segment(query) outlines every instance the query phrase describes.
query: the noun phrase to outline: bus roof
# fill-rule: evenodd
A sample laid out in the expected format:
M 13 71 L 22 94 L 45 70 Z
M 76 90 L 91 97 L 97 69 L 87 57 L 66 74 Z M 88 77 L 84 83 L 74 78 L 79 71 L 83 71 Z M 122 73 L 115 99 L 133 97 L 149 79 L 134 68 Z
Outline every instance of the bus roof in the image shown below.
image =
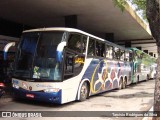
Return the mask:
M 61 31 L 74 32 L 83 34 L 91 37 L 105 42 L 109 44 L 110 45 L 115 46 L 121 49 L 126 50 L 128 50 L 123 47 L 113 43 L 101 38 L 88 33 L 81 30 L 80 30 L 73 28 L 59 27 L 51 27 L 49 28 L 42 28 L 27 30 L 23 31 L 23 33 L 32 32 L 37 32 L 44 31 L 42 32 L 47 31 Z

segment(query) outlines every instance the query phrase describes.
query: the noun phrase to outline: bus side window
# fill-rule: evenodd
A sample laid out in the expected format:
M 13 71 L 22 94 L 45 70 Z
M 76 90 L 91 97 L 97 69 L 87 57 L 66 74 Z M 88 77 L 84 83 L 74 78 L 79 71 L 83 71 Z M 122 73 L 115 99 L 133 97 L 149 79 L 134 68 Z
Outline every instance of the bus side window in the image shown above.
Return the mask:
M 87 38 L 87 36 L 83 36 L 82 41 L 82 53 L 85 54 L 86 50 Z
M 127 50 L 125 53 L 125 61 L 129 61 L 129 52 Z
M 91 38 L 89 39 L 88 50 L 88 55 L 90 56 L 94 56 L 95 54 L 95 40 Z
M 124 50 L 120 50 L 120 55 L 119 53 L 120 57 L 120 60 L 123 61 L 124 61 L 124 52 L 125 54 Z
M 113 57 L 113 50 L 112 46 L 106 45 L 106 58 L 108 58 L 112 59 Z
M 105 43 L 102 43 L 101 48 L 102 46 L 101 51 L 101 56 L 104 57 L 106 56 L 105 51 Z
M 114 59 L 119 60 L 120 58 L 120 54 L 119 56 L 120 53 L 119 48 L 115 47 L 114 48 L 114 52 L 113 50 L 114 56 L 113 54 Z
M 134 56 L 133 55 L 133 54 L 130 50 L 129 55 L 129 61 L 132 61 Z
M 103 57 L 105 56 L 105 44 L 101 42 L 96 41 L 96 56 Z
M 64 80 L 71 78 L 71 77 L 79 75 L 79 74 L 81 71 L 83 67 L 85 58 L 86 46 L 87 40 L 87 36 L 83 35 L 75 34 L 71 34 L 68 40 L 68 46 L 65 50 L 64 65 Z
M 82 44 L 81 43 L 81 35 L 77 34 L 71 34 L 68 40 L 68 48 L 75 51 L 76 52 L 81 53 Z

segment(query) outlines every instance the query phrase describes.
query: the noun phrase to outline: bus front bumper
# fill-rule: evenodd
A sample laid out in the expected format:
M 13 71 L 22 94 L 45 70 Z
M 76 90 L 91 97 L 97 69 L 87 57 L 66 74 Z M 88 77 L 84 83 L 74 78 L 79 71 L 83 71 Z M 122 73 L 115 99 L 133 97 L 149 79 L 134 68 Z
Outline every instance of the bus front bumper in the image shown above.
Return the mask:
M 19 89 L 13 88 L 13 96 L 16 98 L 28 99 L 33 100 L 46 102 L 53 103 L 61 104 L 61 102 L 62 90 L 60 90 L 57 92 L 52 92 L 48 93 L 41 91 L 43 92 L 39 91 L 30 91 L 23 89 Z

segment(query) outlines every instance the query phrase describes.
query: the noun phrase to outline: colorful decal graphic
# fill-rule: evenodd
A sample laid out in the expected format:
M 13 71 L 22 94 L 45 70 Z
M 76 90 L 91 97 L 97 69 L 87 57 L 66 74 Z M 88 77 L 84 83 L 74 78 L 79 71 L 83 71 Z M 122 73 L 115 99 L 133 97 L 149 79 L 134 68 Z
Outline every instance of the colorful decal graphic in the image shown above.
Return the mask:
M 84 75 L 83 78 L 87 78 L 92 81 L 90 81 L 90 86 L 91 94 L 93 94 L 116 88 L 120 87 L 119 86 L 119 82 L 120 78 L 125 76 L 129 76 L 129 74 L 131 70 L 129 63 L 128 64 L 116 61 L 101 60 L 93 59 L 91 62 Z
M 100 61 L 98 65 L 96 67 L 92 76 L 91 83 L 91 89 L 92 93 L 98 93 L 96 92 L 100 91 L 100 89 L 104 90 L 105 88 L 105 82 L 108 77 L 107 72 L 107 63 L 104 59 L 104 61 Z M 102 69 L 102 71 L 99 71 L 98 76 L 98 80 L 96 80 L 95 84 L 94 82 L 95 74 L 99 66 L 103 65 L 104 62 L 105 64 L 105 65 Z M 97 84 L 98 84 L 101 83 L 100 87 L 98 87 L 100 88 L 96 90 L 95 88 Z
M 28 90 L 28 86 L 26 82 L 22 82 L 22 88 Z

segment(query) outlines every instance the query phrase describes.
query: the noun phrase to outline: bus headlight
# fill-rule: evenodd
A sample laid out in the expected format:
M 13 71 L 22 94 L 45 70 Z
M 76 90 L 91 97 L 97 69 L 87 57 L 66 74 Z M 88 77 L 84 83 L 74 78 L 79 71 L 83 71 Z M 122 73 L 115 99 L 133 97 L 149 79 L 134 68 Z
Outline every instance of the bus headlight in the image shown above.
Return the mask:
M 49 93 L 54 92 L 59 92 L 60 89 L 58 88 L 48 88 L 50 89 L 46 89 L 43 91 Z
M 19 86 L 17 84 L 13 84 L 12 86 L 17 89 L 19 89 Z

